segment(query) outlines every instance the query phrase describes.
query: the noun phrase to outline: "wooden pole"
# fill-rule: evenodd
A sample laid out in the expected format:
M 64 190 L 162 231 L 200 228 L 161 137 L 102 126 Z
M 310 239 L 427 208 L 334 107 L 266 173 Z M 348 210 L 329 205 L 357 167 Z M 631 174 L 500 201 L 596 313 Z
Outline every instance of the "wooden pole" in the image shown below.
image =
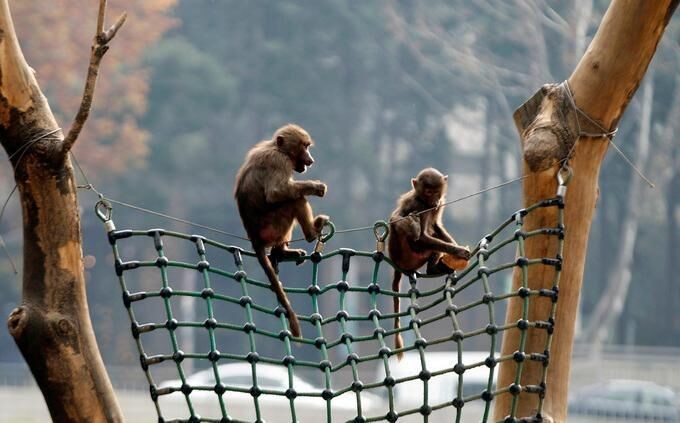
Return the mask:
M 604 128 L 615 128 L 631 98 L 637 89 L 654 54 L 662 34 L 678 4 L 678 0 L 614 0 L 610 5 L 588 49 L 568 80 L 577 106 Z M 546 421 L 567 422 L 567 397 L 576 315 L 582 281 L 589 232 L 598 195 L 597 182 L 601 163 L 608 149 L 608 138 L 581 137 L 575 145 L 570 163 L 574 174 L 566 193 L 564 258 L 547 379 L 542 418 Z M 546 87 L 539 113 L 523 134 L 523 171 L 530 175 L 523 184 L 523 202 L 525 206 L 555 195 L 558 163 L 570 150 L 578 135 L 565 129 L 570 123 L 573 128 L 575 112 L 564 106 L 559 87 Z M 555 256 L 557 241 L 555 237 L 544 236 L 527 239 L 526 256 L 530 258 Z M 531 266 L 529 273 L 530 289 L 551 288 L 554 281 L 554 269 L 544 266 Z M 517 418 L 536 416 L 539 399 L 537 394 L 521 392 L 516 413 Z M 547 226 L 556 221 L 552 208 L 528 215 L 525 220 L 526 230 Z M 520 385 L 535 385 L 540 382 L 543 369 L 541 362 L 526 361 Z M 525 351 L 540 352 L 544 350 L 547 334 L 545 329 L 529 329 Z M 551 304 L 549 299 L 532 299 L 529 314 L 529 320 L 544 320 L 549 316 Z M 500 364 L 498 386 L 508 386 L 514 382 L 516 362 L 507 361 Z M 495 418 L 502 421 L 509 413 L 512 396 L 508 393 L 496 397 Z M 513 329 L 503 339 L 502 354 L 511 354 L 518 349 L 519 334 Z M 514 322 L 521 318 L 522 302 L 514 299 L 509 302 L 506 321 Z M 513 290 L 520 288 L 521 274 L 516 268 L 513 277 Z M 587 124 L 584 116 L 579 116 L 579 121 L 591 132 L 595 125 Z M 559 121 L 560 111 L 566 115 L 569 122 Z
M 23 217 L 23 281 L 22 304 L 10 313 L 8 327 L 44 396 L 53 421 L 58 422 L 120 422 L 123 417 L 104 367 L 96 342 L 89 316 L 82 259 L 81 236 L 75 180 L 68 153 L 78 133 L 69 136 L 70 144 L 65 145 L 64 137 L 34 76 L 23 56 L 16 37 L 7 0 L 0 0 L 0 141 L 9 155 L 19 193 Z M 91 98 L 95 83 L 88 78 L 85 97 Z M 99 7 L 106 6 L 102 0 Z

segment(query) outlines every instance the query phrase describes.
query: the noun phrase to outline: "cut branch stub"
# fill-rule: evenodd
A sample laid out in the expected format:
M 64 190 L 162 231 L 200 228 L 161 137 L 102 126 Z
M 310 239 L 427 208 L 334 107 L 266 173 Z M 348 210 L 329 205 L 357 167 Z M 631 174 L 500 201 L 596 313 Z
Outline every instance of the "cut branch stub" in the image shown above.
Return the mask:
M 567 92 L 565 84 L 546 84 L 533 96 L 517 109 L 513 115 L 515 123 L 521 138 L 524 158 L 530 171 L 535 172 L 543 171 L 555 166 L 560 162 L 568 158 L 579 136 L 583 134 L 585 129 L 593 133 L 599 133 L 603 131 L 586 119 L 579 119 L 578 113 Z
M 578 137 L 576 117 L 563 90 L 556 84 L 546 84 L 530 99 L 516 110 L 513 116 L 521 137 L 524 159 L 532 173 L 546 170 L 554 166 L 561 160 L 567 157 Z

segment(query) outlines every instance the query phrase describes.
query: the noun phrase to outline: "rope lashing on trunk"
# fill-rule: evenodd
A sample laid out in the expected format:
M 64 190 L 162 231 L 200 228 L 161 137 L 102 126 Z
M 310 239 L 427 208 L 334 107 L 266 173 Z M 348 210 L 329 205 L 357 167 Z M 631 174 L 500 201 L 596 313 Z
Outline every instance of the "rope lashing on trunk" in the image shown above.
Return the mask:
M 265 279 L 254 276 L 261 272 L 252 252 L 200 236 L 159 229 L 115 229 L 112 204 L 102 197 L 94 209 L 104 223 L 113 252 L 115 267 L 141 363 L 160 422 L 262 422 L 268 396 L 288 402 L 289 413 L 279 421 L 298 421 L 297 410 L 304 399 L 314 399 L 320 404 L 318 421 L 331 422 L 334 405 L 342 398 L 352 397 L 354 422 L 400 421 L 418 415 L 426 423 L 436 412 L 450 412 L 451 421 L 463 422 L 471 404 L 481 404 L 484 422 L 488 422 L 495 396 L 512 394 L 513 400 L 504 422 L 517 422 L 541 416 L 559 286 L 564 239 L 564 198 L 571 171 L 566 164 L 557 172 L 557 195 L 515 212 L 475 246 L 468 267 L 457 273 L 435 276 L 406 272 L 411 286 L 407 292 L 390 291 L 388 273 L 395 265 L 383 252 L 389 225 L 381 221 L 373 225 L 377 246 L 372 252 L 341 248 L 325 251 L 333 236 L 333 226 L 320 237 L 313 252 L 299 260 L 306 265 L 298 267 L 291 262 L 278 262 L 281 274 L 298 271 L 299 277 L 282 276 L 287 294 L 299 316 L 303 337 L 292 338 L 283 307 L 269 306 L 275 299 Z M 493 305 L 516 297 L 524 304 L 521 320 L 504 324 L 497 321 Z M 288 374 L 287 388 L 275 389 L 258 383 L 258 369 L 265 365 L 277 365 Z M 525 257 L 525 240 L 538 236 L 556 237 L 555 249 L 544 257 Z M 423 385 L 420 407 L 404 406 L 396 399 L 396 391 L 413 380 Z M 394 356 L 400 351 L 418 355 L 421 365 L 406 377 L 395 377 Z M 528 267 L 545 266 L 554 273 L 552 288 L 529 289 Z M 451 351 L 451 363 L 443 369 L 429 370 L 426 349 L 437 345 Z M 464 344 L 488 337 L 488 356 L 479 362 L 464 362 Z M 555 220 L 546 227 L 526 229 L 524 225 L 525 216 L 545 208 L 555 209 Z M 496 365 L 503 360 L 516 362 L 515 382 L 507 386 L 495 386 Z M 428 386 L 443 377 L 453 377 L 457 384 L 444 401 L 434 401 Z M 520 393 L 538 396 L 537 416 L 517 416 L 515 412 Z M 497 352 L 501 333 L 517 330 L 520 349 L 503 357 Z M 238 362 L 252 370 L 246 382 L 236 382 L 227 374 L 220 374 L 219 365 Z M 523 367 L 527 361 L 541 362 L 544 368 L 541 379 L 530 385 L 520 385 Z M 473 369 L 484 369 L 488 381 L 482 389 L 468 393 L 465 376 Z M 518 266 L 521 270 L 521 287 L 516 291 L 496 293 L 505 276 Z M 528 330 L 543 330 L 547 335 L 543 351 L 525 350 Z M 531 301 L 552 301 L 551 313 L 530 321 L 528 310 Z M 296 374 L 313 372 L 322 381 L 317 388 L 298 388 Z M 200 282 L 199 289 L 189 289 L 178 281 L 176 271 L 191 272 Z M 229 401 L 236 394 L 250 396 L 251 405 L 247 417 Z M 211 371 L 211 383 L 191 384 L 191 369 L 201 368 Z M 199 318 L 183 319 L 181 305 L 181 301 L 192 301 Z M 388 308 L 395 296 L 408 299 L 408 308 L 396 314 Z M 164 410 L 165 400 L 180 398 L 183 410 L 177 415 Z M 463 318 L 477 309 L 489 317 L 481 324 Z M 400 350 L 389 348 L 397 331 L 403 333 L 406 343 Z M 409 322 L 399 329 L 390 328 L 395 315 Z M 511 252 L 516 259 L 505 262 L 494 261 L 503 252 Z M 175 372 L 177 380 L 168 382 L 162 370 Z M 377 376 L 365 368 L 372 364 L 380 370 Z M 193 249 L 194 260 L 179 259 Z M 459 299 L 470 293 L 473 299 L 460 304 Z M 136 255 L 151 254 L 144 261 L 131 258 Z M 337 299 L 337 307 L 328 304 L 328 299 Z M 326 280 L 336 273 L 341 279 Z M 345 370 L 350 378 L 338 376 Z M 366 277 L 355 270 L 364 268 Z

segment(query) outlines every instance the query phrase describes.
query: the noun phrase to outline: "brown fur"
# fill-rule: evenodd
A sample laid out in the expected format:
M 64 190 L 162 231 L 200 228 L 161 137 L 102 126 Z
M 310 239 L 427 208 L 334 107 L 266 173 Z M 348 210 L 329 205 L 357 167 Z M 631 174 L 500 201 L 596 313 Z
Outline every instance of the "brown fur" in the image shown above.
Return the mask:
M 412 273 L 427 263 L 427 273 L 436 273 L 439 261 L 443 254 L 451 254 L 467 260 L 470 255 L 468 250 L 459 246 L 443 226 L 442 219 L 443 208 L 438 206 L 445 201 L 445 195 L 447 188 L 447 176 L 443 175 L 434 168 L 426 168 L 420 172 L 412 182 L 413 189 L 399 197 L 397 205 L 390 218 L 391 227 L 388 243 L 388 255 L 399 268 Z M 395 269 L 392 290 L 399 293 L 402 273 Z M 403 348 L 403 340 L 399 332 L 395 336 L 395 348 Z M 393 300 L 394 313 L 398 313 L 400 308 L 400 298 L 395 296 Z M 400 328 L 399 317 L 394 318 L 394 328 Z M 400 360 L 404 354 L 400 352 L 397 356 Z
M 279 302 L 286 310 L 292 334 L 296 337 L 302 336 L 299 322 L 283 289 L 282 284 L 265 252 L 266 247 L 271 247 L 271 254 L 277 258 L 299 257 L 306 254 L 304 250 L 288 248 L 295 221 L 299 223 L 307 241 L 312 241 L 317 238 L 328 218 L 324 215 L 313 216 L 312 209 L 305 197 L 311 195 L 323 197 L 328 187 L 320 181 L 296 181 L 292 179 L 293 170 L 302 174 L 314 161 L 308 150 L 313 144 L 311 137 L 302 127 L 292 124 L 288 124 L 278 129 L 270 140 L 263 141 L 254 146 L 247 154 L 244 163 L 237 173 L 234 193 L 242 221 L 258 259 L 266 274 Z

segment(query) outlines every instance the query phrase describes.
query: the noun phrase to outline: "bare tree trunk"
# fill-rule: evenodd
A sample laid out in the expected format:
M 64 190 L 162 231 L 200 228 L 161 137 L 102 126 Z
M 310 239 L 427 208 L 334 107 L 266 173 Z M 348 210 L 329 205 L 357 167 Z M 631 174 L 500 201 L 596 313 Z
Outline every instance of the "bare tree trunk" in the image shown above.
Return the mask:
M 495 158 L 491 153 L 492 149 L 496 150 L 496 141 L 497 129 L 494 123 L 494 107 L 493 100 L 487 97 L 486 101 L 485 116 L 485 128 L 484 137 L 482 143 L 482 148 L 486 153 L 480 159 L 480 166 L 478 167 L 480 180 L 480 189 L 490 185 L 490 179 L 494 177 L 490 170 L 495 168 L 492 164 Z M 479 220 L 476 224 L 482 228 L 488 227 L 488 223 L 491 219 L 490 214 L 492 213 L 490 205 L 491 203 L 491 194 L 483 195 L 479 200 L 480 208 Z
M 621 228 L 622 237 L 619 243 L 620 247 L 606 286 L 598 303 L 589 319 L 589 323 L 584 333 L 584 339 L 592 340 L 591 348 L 594 353 L 599 353 L 606 338 L 607 333 L 618 320 L 623 309 L 632 277 L 632 264 L 638 228 L 638 219 L 641 207 L 642 187 L 642 180 L 636 175 L 632 175 L 629 186 L 628 195 L 624 212 L 625 216 Z M 651 115 L 653 100 L 653 79 L 650 74 L 643 89 L 642 108 L 639 133 L 637 141 L 635 165 L 640 169 L 644 167 L 649 155 Z
M 680 114 L 680 75 L 676 75 L 675 82 L 675 90 L 661 138 L 666 147 L 662 153 L 667 155 L 669 164 L 662 172 L 662 178 L 666 184 L 666 197 L 668 201 L 666 205 L 667 245 L 665 256 L 665 276 L 664 285 L 659 292 L 666 292 L 666 310 L 680 310 L 680 286 L 672 275 L 677 273 L 675 261 L 679 255 L 680 233 L 678 226 L 678 220 L 680 216 L 680 207 L 679 203 L 680 197 L 680 149 L 675 135 L 680 128 L 680 124 L 677 119 Z M 672 339 L 680 335 L 680 314 L 676 313 L 670 318 L 669 334 Z M 680 51 L 680 46 L 675 47 Z
M 568 80 L 578 107 L 605 128 L 615 127 L 644 74 L 667 24 L 678 4 L 678 0 L 613 0 L 597 32 L 585 54 Z M 600 166 L 608 147 L 607 139 L 582 137 L 576 145 L 571 163 L 574 174 L 566 196 L 564 257 L 552 344 L 541 417 L 548 421 L 565 422 L 567 415 L 567 397 L 575 319 L 581 286 L 589 232 L 598 193 L 597 182 Z M 530 175 L 523 184 L 523 203 L 527 206 L 545 198 L 554 197 L 556 190 L 555 174 L 560 161 L 571 148 L 555 135 L 563 132 L 564 124 L 558 122 L 559 114 L 552 95 L 543 99 L 540 113 L 525 132 L 528 136 L 523 140 L 524 172 Z M 527 239 L 525 253 L 529 258 L 555 255 L 557 244 L 557 237 L 544 236 Z M 554 281 L 555 271 L 547 266 L 531 266 L 528 277 L 530 289 L 550 288 Z M 521 417 L 536 415 L 540 396 L 522 391 L 515 414 Z M 544 364 L 530 360 L 524 363 L 521 385 L 537 385 L 541 380 Z M 556 221 L 553 208 L 527 215 L 525 226 L 528 231 Z M 525 351 L 544 351 L 547 335 L 545 329 L 528 329 Z M 550 314 L 551 304 L 549 300 L 535 299 L 529 307 L 529 320 L 545 319 Z M 508 386 L 514 382 L 516 362 L 505 361 L 500 364 L 498 386 Z M 495 405 L 495 418 L 502 419 L 508 415 L 513 396 L 507 393 L 498 396 Z M 503 338 L 502 354 L 511 354 L 519 348 L 517 330 L 510 330 Z M 514 322 L 522 317 L 522 301 L 514 298 L 509 302 L 506 321 Z M 515 270 L 513 277 L 513 287 L 516 291 L 521 285 L 521 272 Z M 559 110 L 568 115 L 574 111 Z
M 68 154 L 87 116 L 99 61 L 105 50 L 107 34 L 101 33 L 95 44 L 82 107 L 69 135 L 65 139 L 21 51 L 15 34 L 7 0 L 0 0 L 0 141 L 9 155 L 19 192 L 23 216 L 24 256 L 22 304 L 11 313 L 8 320 L 9 329 L 43 393 L 54 422 L 101 422 L 122 421 L 123 417 L 101 359 L 89 317 L 85 288 L 76 187 Z M 102 25 L 104 0 L 100 14 Z M 102 54 L 95 59 L 95 51 Z
M 667 194 L 668 202 L 666 212 L 666 223 L 668 226 L 668 235 L 665 267 L 666 271 L 665 275 L 666 277 L 665 285 L 667 288 L 669 305 L 667 310 L 676 310 L 680 309 L 680 284 L 678 284 L 675 276 L 677 272 L 676 264 L 675 260 L 680 256 L 680 230 L 678 226 L 678 221 L 680 214 L 680 172 L 677 170 L 680 165 L 680 160 L 679 147 L 675 145 L 672 152 L 673 173 L 667 188 Z M 670 333 L 673 338 L 677 338 L 680 333 L 680 313 L 673 313 L 671 324 Z

